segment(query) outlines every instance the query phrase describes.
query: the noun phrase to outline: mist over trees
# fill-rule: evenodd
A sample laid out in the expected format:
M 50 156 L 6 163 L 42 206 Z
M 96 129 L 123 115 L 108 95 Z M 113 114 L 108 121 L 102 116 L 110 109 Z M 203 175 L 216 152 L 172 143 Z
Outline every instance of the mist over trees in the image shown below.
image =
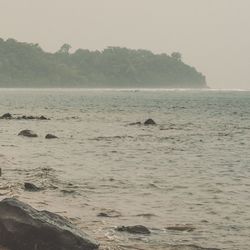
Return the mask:
M 38 44 L 28 43 L 22 43 L 12 39 L 4 40 L 0 38 L 0 87 L 104 87 L 127 88 L 140 87 L 153 88 L 157 87 L 170 88 L 201 88 L 206 87 L 206 78 L 194 68 L 186 64 L 182 60 L 182 55 L 178 52 L 173 52 L 170 56 L 166 54 L 155 54 L 146 50 L 135 50 L 117 47 L 109 47 L 101 51 L 92 51 L 84 49 L 78 49 L 74 53 L 70 53 L 71 46 L 65 43 L 56 53 L 49 53 L 42 50 Z

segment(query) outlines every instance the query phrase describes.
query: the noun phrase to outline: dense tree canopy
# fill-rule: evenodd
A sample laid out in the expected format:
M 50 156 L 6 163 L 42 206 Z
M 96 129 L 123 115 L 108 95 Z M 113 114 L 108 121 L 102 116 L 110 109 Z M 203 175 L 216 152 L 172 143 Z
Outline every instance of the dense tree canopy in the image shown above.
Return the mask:
M 146 50 L 133 50 L 125 48 L 115 47 L 109 47 L 101 51 L 92 51 L 81 49 L 76 50 L 73 54 L 69 52 L 71 47 L 69 44 L 64 44 L 55 54 L 45 52 L 36 44 L 20 43 L 13 39 L 4 40 L 0 38 L 0 86 L 3 87 L 115 87 L 119 88 L 134 87 L 155 87 L 176 88 L 180 87 L 187 88 L 199 88 L 206 87 L 206 82 L 205 77 L 194 68 L 182 62 L 181 53 L 175 52 L 170 56 L 166 54 L 155 54 Z

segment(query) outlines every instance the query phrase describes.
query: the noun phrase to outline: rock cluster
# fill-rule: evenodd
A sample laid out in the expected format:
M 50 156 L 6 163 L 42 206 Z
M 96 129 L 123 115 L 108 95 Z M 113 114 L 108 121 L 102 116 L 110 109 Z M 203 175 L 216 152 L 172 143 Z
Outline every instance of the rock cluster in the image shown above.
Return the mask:
M 38 137 L 38 135 L 34 132 L 32 130 L 27 129 L 20 131 L 18 134 L 18 136 L 30 137 L 35 138 L 33 137 Z M 45 137 L 45 139 L 57 139 L 58 137 L 52 134 L 47 134 Z
M 11 120 L 9 119 L 24 120 L 50 120 L 50 119 L 42 115 L 40 116 L 34 116 L 30 115 L 28 116 L 24 115 L 20 116 L 16 116 L 16 117 L 9 113 L 7 113 L 3 114 L 1 117 L 0 115 L 0 119 L 6 119 Z

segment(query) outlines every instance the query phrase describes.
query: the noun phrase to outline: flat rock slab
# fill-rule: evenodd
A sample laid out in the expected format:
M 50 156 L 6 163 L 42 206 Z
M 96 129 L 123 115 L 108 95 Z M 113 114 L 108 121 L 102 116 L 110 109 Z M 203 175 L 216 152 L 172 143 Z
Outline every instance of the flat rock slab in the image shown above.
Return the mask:
M 0 204 L 0 244 L 12 250 L 91 250 L 98 249 L 99 246 L 97 242 L 84 233 L 75 228 L 74 225 L 64 218 L 56 214 L 46 211 L 39 211 L 24 203 L 14 198 L 9 198 L 1 201 Z

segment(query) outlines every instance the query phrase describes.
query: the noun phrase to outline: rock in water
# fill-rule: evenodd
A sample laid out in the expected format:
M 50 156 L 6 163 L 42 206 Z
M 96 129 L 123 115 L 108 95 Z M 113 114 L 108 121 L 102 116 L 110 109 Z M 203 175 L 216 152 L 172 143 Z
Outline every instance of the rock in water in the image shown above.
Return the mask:
M 121 213 L 117 211 L 113 210 L 111 210 L 107 209 L 109 210 L 104 210 L 97 215 L 98 217 L 102 217 L 111 218 L 121 217 Z
M 42 115 L 38 118 L 41 120 L 49 120 L 49 118 L 46 118 L 46 117 Z
M 38 137 L 39 136 L 32 131 L 30 130 L 21 130 L 23 131 L 19 132 L 18 136 L 34 137 Z
M 131 126 L 137 125 L 141 125 L 143 123 L 139 122 L 135 122 L 128 124 Z
M 39 211 L 24 203 L 12 198 L 1 200 L 0 205 L 0 244 L 14 250 L 89 250 L 98 249 L 98 243 L 94 240 L 90 239 L 89 236 L 81 232 L 77 229 L 68 221 L 63 217 L 47 211 Z
M 144 125 L 156 125 L 156 123 L 153 119 L 149 118 L 151 119 L 147 119 L 144 123 Z
M 57 139 L 58 137 L 52 134 L 48 134 L 44 137 L 47 139 Z
M 25 184 L 24 182 L 24 187 L 26 191 L 34 192 L 39 191 L 42 189 L 40 188 L 35 185 L 31 183 L 26 182 Z
M 6 113 L 2 115 L 1 118 L 2 119 L 12 119 L 12 115 L 10 113 Z
M 125 226 L 117 227 L 116 230 L 122 232 L 124 231 L 132 234 L 144 234 L 149 235 L 151 233 L 148 228 L 144 227 L 146 226 L 138 225 L 134 225 L 136 226 Z

